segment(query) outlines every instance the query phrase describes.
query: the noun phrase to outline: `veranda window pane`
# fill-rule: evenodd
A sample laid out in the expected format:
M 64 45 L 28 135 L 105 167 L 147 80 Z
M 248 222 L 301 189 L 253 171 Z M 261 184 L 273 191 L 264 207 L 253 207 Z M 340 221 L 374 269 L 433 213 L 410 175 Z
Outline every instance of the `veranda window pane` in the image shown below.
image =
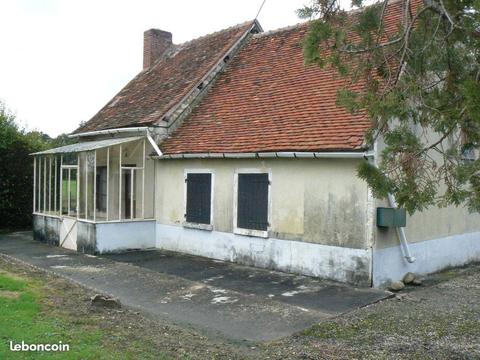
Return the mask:
M 87 204 L 86 203 L 87 211 L 86 218 L 90 220 L 94 220 L 94 183 L 95 161 L 95 151 L 89 151 L 86 156 L 87 176 L 87 184 L 86 188 Z
M 36 180 L 35 178 L 36 183 L 35 186 L 36 194 L 35 203 L 36 201 L 35 207 L 35 211 L 39 213 L 41 212 L 41 201 L 42 189 L 41 184 L 42 184 L 41 180 L 42 170 L 42 157 L 38 156 L 36 159 Z
M 48 176 L 47 185 L 49 189 L 48 210 L 49 214 L 55 214 L 55 210 L 54 212 L 55 206 L 55 156 L 50 156 L 48 162 L 49 171 Z
M 122 166 L 127 167 L 143 167 L 143 140 L 138 141 L 122 144 Z
M 119 220 L 119 175 L 120 177 L 119 168 L 119 145 L 110 147 L 109 162 L 108 187 L 108 199 L 109 203 L 108 212 L 108 220 Z
M 108 164 L 108 149 L 106 148 L 96 150 L 96 176 L 95 180 L 96 190 L 95 200 L 96 208 L 96 221 L 103 221 L 107 219 L 107 207 L 108 171 L 107 172 Z
M 134 187 L 133 198 L 134 202 L 133 219 L 139 219 L 143 218 L 142 210 L 143 206 L 143 169 L 141 170 L 133 170 L 134 184 L 133 182 Z
M 69 183 L 68 179 L 69 173 L 69 169 L 63 169 L 62 172 L 62 203 L 61 214 L 64 215 L 68 215 L 68 187 Z
M 47 157 L 43 157 L 42 162 L 42 185 L 41 183 L 42 189 L 42 203 L 40 204 L 42 211 L 40 212 L 45 213 L 47 212 L 47 199 L 48 201 L 47 192 L 47 176 L 48 172 L 47 165 Z
M 77 153 L 66 153 L 64 154 L 63 155 L 63 165 L 77 165 Z
M 78 160 L 79 182 L 79 207 L 78 212 L 79 210 L 78 217 L 81 219 L 86 219 L 86 195 L 85 197 L 86 191 L 86 152 L 82 152 L 78 154 Z
M 56 192 L 55 205 L 54 209 L 56 210 L 56 215 L 60 214 L 60 206 L 61 208 L 60 199 L 60 184 L 61 164 L 61 159 L 60 155 L 57 155 L 56 158 L 56 186 Z
M 63 168 L 62 171 L 63 176 L 62 183 L 62 215 L 72 216 L 76 216 L 77 212 L 77 168 Z
M 45 213 L 46 195 L 45 181 L 46 179 L 46 158 L 44 155 L 41 159 L 40 166 L 41 170 L 40 187 L 39 185 L 40 191 L 40 195 L 41 201 L 39 205 L 40 206 L 39 210 L 41 213 Z
M 128 169 L 122 169 L 122 178 L 121 182 L 122 188 L 121 213 L 121 219 L 130 219 L 134 217 L 133 212 L 135 209 L 135 204 L 134 193 L 135 185 L 131 182 L 135 180 L 132 175 L 132 171 L 129 167 Z
M 69 179 L 70 187 L 70 211 L 69 215 L 72 216 L 76 216 L 77 214 L 77 169 L 70 169 L 70 181 Z

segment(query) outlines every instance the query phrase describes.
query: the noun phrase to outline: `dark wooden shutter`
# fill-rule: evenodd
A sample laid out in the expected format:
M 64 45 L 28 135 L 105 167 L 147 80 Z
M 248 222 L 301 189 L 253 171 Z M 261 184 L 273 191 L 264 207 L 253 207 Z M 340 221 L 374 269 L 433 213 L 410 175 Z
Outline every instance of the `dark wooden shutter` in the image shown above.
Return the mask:
M 237 219 L 237 227 L 246 229 L 261 230 L 265 231 L 268 227 L 268 197 L 269 185 L 268 174 L 238 174 L 238 196 Z
M 210 224 L 211 210 L 211 174 L 188 174 L 186 179 L 187 183 L 187 193 L 186 216 L 186 221 L 188 222 L 206 224 Z

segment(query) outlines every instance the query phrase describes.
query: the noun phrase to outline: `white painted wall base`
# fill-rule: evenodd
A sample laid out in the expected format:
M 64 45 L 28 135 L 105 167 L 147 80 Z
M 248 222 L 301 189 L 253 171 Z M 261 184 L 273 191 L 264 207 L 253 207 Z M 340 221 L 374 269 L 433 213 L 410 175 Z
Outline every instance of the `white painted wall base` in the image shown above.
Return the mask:
M 400 246 L 397 246 L 373 251 L 373 287 L 379 287 L 392 280 L 400 280 L 408 272 L 412 272 L 420 274 L 426 274 L 435 272 L 451 266 L 459 266 L 467 264 L 471 262 L 480 261 L 480 232 L 462 234 L 410 244 L 411 253 L 417 260 L 413 263 L 408 263 L 405 259 L 401 250 Z
M 115 252 L 134 249 L 140 249 L 155 248 L 155 221 L 151 221 L 138 221 L 111 223 L 100 223 L 96 224 L 96 248 L 99 253 Z
M 281 239 L 251 237 L 229 233 L 213 231 L 207 231 L 160 224 L 156 224 L 156 247 L 166 250 L 180 252 L 248 265 L 325 278 L 365 286 L 371 286 L 371 249 L 356 249 L 322 245 L 297 241 L 279 240 Z

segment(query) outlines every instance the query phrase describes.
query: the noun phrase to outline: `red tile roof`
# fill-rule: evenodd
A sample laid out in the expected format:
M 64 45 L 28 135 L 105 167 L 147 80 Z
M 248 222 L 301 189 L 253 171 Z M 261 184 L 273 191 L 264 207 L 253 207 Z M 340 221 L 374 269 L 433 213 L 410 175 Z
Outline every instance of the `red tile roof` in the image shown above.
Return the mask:
M 370 127 L 370 122 L 364 112 L 353 115 L 336 105 L 336 91 L 346 85 L 347 80 L 328 67 L 322 69 L 316 65 L 305 65 L 301 45 L 308 29 L 308 22 L 291 28 L 255 35 L 238 53 L 233 59 L 225 72 L 220 75 L 206 97 L 201 102 L 189 117 L 161 146 L 163 154 L 212 153 L 237 153 L 291 151 L 358 151 L 364 149 L 364 133 Z M 393 29 L 400 23 L 402 2 L 392 4 L 395 15 L 388 20 L 387 27 Z M 360 90 L 362 86 L 361 81 L 355 85 L 355 90 Z
M 253 23 L 250 21 L 179 45 L 175 45 L 149 69 L 141 72 L 132 80 L 86 124 L 77 129 L 75 133 L 115 128 L 137 126 L 145 126 L 160 121 L 166 113 L 182 99 L 209 71 L 242 36 L 251 28 Z

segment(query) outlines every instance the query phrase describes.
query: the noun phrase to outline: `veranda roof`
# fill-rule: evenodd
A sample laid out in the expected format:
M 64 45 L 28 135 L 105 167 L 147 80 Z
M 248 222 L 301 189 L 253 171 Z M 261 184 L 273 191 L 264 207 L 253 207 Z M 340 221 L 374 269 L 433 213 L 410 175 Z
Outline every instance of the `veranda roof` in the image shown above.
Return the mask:
M 136 136 L 138 137 L 129 137 L 101 140 L 77 143 L 43 151 L 30 154 L 31 155 L 43 155 L 54 154 L 67 153 L 87 151 L 98 149 L 121 144 L 138 140 L 142 139 L 143 137 Z

